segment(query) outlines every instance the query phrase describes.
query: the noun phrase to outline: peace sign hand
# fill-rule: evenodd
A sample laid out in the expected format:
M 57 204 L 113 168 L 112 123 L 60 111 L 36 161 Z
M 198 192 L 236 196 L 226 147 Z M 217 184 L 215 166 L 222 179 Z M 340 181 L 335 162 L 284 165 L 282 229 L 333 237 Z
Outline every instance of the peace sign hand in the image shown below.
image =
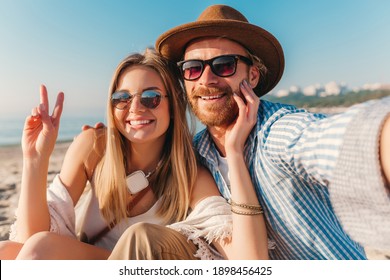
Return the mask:
M 62 113 L 64 97 L 64 95 L 61 91 L 57 96 L 57 100 L 51 117 L 48 113 L 49 109 L 48 95 L 45 85 L 40 85 L 40 105 L 32 109 L 32 115 L 26 118 L 23 131 L 22 144 L 23 156 L 26 158 L 39 159 L 42 157 L 48 159 L 53 151 L 58 134 L 60 119 Z

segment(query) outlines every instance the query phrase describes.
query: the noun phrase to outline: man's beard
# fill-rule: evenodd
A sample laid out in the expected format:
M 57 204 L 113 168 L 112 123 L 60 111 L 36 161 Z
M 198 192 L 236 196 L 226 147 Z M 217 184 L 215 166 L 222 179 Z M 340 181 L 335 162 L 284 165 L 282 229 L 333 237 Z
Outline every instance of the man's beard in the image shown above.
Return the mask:
M 194 114 L 204 125 L 209 126 L 227 126 L 231 124 L 236 118 L 238 113 L 238 107 L 233 97 L 233 90 L 229 87 L 220 88 L 216 87 L 210 87 L 208 88 L 200 88 L 194 91 L 188 95 L 189 102 L 191 107 Z M 216 95 L 226 95 L 222 98 L 226 98 L 226 102 L 217 104 L 203 105 L 200 109 L 198 103 L 200 96 L 214 96 Z

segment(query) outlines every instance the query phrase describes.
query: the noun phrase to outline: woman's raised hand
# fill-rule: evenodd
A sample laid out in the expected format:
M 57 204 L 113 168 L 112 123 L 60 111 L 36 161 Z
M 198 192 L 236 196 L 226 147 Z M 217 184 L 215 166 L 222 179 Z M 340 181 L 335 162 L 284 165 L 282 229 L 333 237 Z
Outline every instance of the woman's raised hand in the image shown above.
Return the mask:
M 29 158 L 38 159 L 42 157 L 46 157 L 49 158 L 53 150 L 58 134 L 60 119 L 63 107 L 64 95 L 61 91 L 57 96 L 56 103 L 51 116 L 49 114 L 49 106 L 47 90 L 45 86 L 41 84 L 40 89 L 40 105 L 32 109 L 32 114 L 26 118 L 23 131 L 22 144 L 23 154 L 25 158 Z
M 245 79 L 240 85 L 240 89 L 242 94 L 242 98 L 235 93 L 234 98 L 237 104 L 239 111 L 237 119 L 227 128 L 225 136 L 225 146 L 226 152 L 231 151 L 239 152 L 243 152 L 245 142 L 255 124 L 257 120 L 257 113 L 260 102 L 260 99 L 258 98 L 249 84 Z M 245 100 L 244 102 L 243 97 Z

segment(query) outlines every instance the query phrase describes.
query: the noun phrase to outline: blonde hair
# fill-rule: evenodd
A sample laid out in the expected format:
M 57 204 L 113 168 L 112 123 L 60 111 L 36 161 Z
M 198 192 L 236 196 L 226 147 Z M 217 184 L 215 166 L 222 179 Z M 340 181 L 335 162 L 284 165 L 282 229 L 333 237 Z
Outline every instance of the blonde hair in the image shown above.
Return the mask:
M 167 223 L 179 221 L 186 217 L 190 201 L 191 191 L 197 177 L 197 163 L 192 144 L 192 135 L 189 130 L 186 118 L 187 103 L 182 85 L 179 81 L 177 67 L 159 55 L 153 49 L 146 49 L 144 54 L 133 54 L 127 57 L 117 66 L 111 82 L 107 105 L 107 125 L 105 154 L 95 170 L 94 177 L 97 196 L 101 213 L 108 223 L 114 221 L 118 223 L 127 217 L 127 198 L 128 192 L 126 182 L 125 155 L 129 151 L 128 147 L 129 143 L 116 127 L 113 113 L 113 109 L 110 101 L 111 95 L 115 92 L 123 72 L 130 67 L 144 66 L 149 67 L 157 72 L 163 80 L 168 96 L 171 119 L 162 153 L 162 161 L 160 166 L 153 177 L 152 191 L 157 199 L 161 199 L 160 207 L 158 213 Z

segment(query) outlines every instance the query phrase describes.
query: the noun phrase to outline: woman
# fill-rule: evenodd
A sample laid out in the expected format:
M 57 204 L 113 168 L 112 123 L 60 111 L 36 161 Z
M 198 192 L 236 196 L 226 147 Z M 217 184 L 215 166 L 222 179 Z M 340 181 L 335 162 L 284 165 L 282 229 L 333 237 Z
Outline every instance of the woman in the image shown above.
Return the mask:
M 88 130 L 78 136 L 67 151 L 61 171 L 46 192 L 48 162 L 57 137 L 64 95 L 60 93 L 52 116 L 48 115 L 47 93 L 45 87 L 41 87 L 41 103 L 26 120 L 22 142 L 24 160 L 21 192 L 16 222 L 10 236 L 14 240 L 1 243 L 1 259 L 13 258 L 26 259 L 107 259 L 120 236 L 128 228 L 136 228 L 138 221 L 163 226 L 174 223 L 169 234 L 178 235 L 180 245 L 186 253 L 182 258 L 193 258 L 199 248 L 193 244 L 187 243 L 187 238 L 178 232 L 191 232 L 194 227 L 177 223 L 187 218 L 189 208 L 195 213 L 196 207 L 207 199 L 225 209 L 231 209 L 220 196 L 212 176 L 202 167 L 197 165 L 186 120 L 186 105 L 185 96 L 177 78 L 176 68 L 152 51 L 147 49 L 144 55 L 136 54 L 129 56 L 117 67 L 110 87 L 107 110 L 107 129 L 98 131 Z M 231 168 L 232 195 L 240 202 L 233 206 L 236 211 L 233 220 L 230 213 L 219 215 L 219 225 L 200 237 L 213 236 L 210 240 L 224 258 L 268 258 L 265 226 L 263 218 L 253 216 L 261 213 L 246 167 L 239 164 Z M 243 153 L 242 134 L 248 134 L 253 125 L 253 120 L 258 104 L 250 87 L 243 85 L 241 89 L 248 105 L 236 96 L 241 118 L 230 132 L 232 143 L 227 156 L 236 157 Z M 87 182 L 91 183 L 92 195 L 83 219 L 80 235 L 76 231 L 74 206 L 83 194 Z M 254 205 L 256 211 L 246 209 L 247 204 Z M 242 208 L 247 211 L 240 211 L 236 208 Z

